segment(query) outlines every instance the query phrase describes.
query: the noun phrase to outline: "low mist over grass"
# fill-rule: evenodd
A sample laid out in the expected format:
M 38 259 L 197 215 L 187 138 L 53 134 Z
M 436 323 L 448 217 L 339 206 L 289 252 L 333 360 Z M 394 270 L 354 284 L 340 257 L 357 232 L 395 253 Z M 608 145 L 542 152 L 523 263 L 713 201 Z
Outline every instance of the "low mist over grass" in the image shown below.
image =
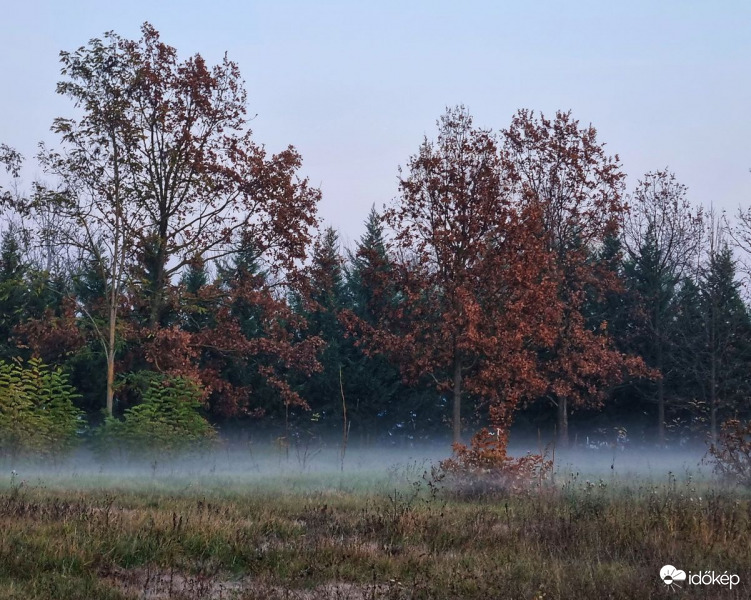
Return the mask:
M 81 456 L 53 468 L 19 464 L 0 478 L 0 597 L 13 599 L 124 598 L 541 598 L 747 598 L 751 592 L 750 493 L 714 481 L 699 452 L 593 450 L 557 455 L 552 481 L 524 490 L 468 495 L 439 476 L 435 464 L 447 454 L 444 448 L 350 450 L 343 460 L 335 447 L 299 454 L 292 448 L 234 448 L 183 459 L 124 464 L 98 464 Z M 686 584 L 673 591 L 658 576 L 666 563 L 690 572 L 709 571 L 737 574 L 740 582 L 733 586 Z

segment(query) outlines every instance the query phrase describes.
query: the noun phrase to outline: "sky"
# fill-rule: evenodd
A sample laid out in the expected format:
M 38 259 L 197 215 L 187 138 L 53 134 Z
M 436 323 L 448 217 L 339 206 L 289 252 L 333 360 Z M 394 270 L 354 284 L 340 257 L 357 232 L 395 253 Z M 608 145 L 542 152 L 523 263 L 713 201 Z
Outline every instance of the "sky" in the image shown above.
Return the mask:
M 148 20 L 183 58 L 199 52 L 209 63 L 217 63 L 225 52 L 238 64 L 247 86 L 254 138 L 273 152 L 292 144 L 303 154 L 303 174 L 324 193 L 319 212 L 324 224 L 335 227 L 349 245 L 363 233 L 363 222 L 372 204 L 379 208 L 396 198 L 398 170 L 417 150 L 424 136 L 435 136 L 436 121 L 448 105 L 465 104 L 478 126 L 499 130 L 507 126 L 517 109 L 528 108 L 552 116 L 556 110 L 570 110 L 583 125 L 593 124 L 610 153 L 620 156 L 631 189 L 645 172 L 668 167 L 688 189 L 692 202 L 734 212 L 751 201 L 751 2 L 729 1 L 495 1 L 252 1 L 170 2 L 159 0 L 108 3 L 82 0 L 5 2 L 0 5 L 0 141 L 33 157 L 38 140 L 55 141 L 49 129 L 54 117 L 72 115 L 71 101 L 56 95 L 60 50 L 73 50 L 110 29 L 127 38 L 139 38 L 139 25 Z M 23 176 L 28 180 L 44 175 L 30 167 Z

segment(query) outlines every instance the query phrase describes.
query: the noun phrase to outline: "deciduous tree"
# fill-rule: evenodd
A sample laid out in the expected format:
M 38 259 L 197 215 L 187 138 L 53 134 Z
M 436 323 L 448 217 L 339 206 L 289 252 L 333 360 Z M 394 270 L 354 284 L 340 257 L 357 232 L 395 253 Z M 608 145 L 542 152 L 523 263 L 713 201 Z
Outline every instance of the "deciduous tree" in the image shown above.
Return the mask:
M 471 115 L 462 107 L 449 109 L 439 122 L 437 141 L 425 140 L 400 177 L 400 198 L 385 214 L 385 221 L 394 232 L 392 264 L 387 283 L 398 291 L 395 301 L 369 332 L 373 344 L 387 351 L 409 381 L 432 380 L 441 393 L 451 393 L 453 442 L 461 441 L 463 396 L 469 396 L 490 405 L 491 417 L 498 427 L 505 427 L 519 398 L 544 387 L 536 367 L 538 343 L 547 343 L 555 333 L 548 327 L 557 308 L 547 300 L 555 296 L 553 282 L 544 276 L 548 261 L 539 206 L 514 204 L 511 190 L 515 180 L 492 132 L 473 127 Z
M 23 157 L 19 152 L 5 144 L 0 144 L 0 163 L 8 174 L 15 180 L 19 178 Z M 4 208 L 9 206 L 13 206 L 16 195 L 13 190 L 6 189 L 0 186 L 0 208 Z
M 246 93 L 237 65 L 225 57 L 220 64 L 210 67 L 199 54 L 179 61 L 176 50 L 161 41 L 157 30 L 144 23 L 140 40 L 126 40 L 112 31 L 74 52 L 61 52 L 63 78 L 57 91 L 73 100 L 81 117 L 56 119 L 53 129 L 61 136 L 61 150 L 44 150 L 41 156 L 45 169 L 61 183 L 55 193 L 40 194 L 60 208 L 76 228 L 76 235 L 66 242 L 80 245 L 92 258 L 107 285 L 108 309 L 107 331 L 100 332 L 108 363 L 107 410 L 112 412 L 118 313 L 126 285 L 135 291 L 142 309 L 141 324 L 154 330 L 150 338 L 177 341 L 175 328 L 162 319 L 173 278 L 198 258 L 206 262 L 235 252 L 241 236 L 250 239 L 278 283 L 304 257 L 320 194 L 297 175 L 302 160 L 292 146 L 273 156 L 253 141 L 246 119 Z M 155 331 L 163 324 L 168 331 Z
M 602 298 L 619 287 L 614 271 L 595 258 L 609 237 L 617 236 L 625 208 L 622 197 L 624 176 L 617 156 L 608 156 L 592 125 L 582 128 L 569 112 L 558 112 L 553 120 L 522 109 L 515 115 L 509 128 L 504 131 L 504 148 L 513 164 L 513 171 L 518 180 L 519 204 L 540 210 L 544 230 L 543 239 L 550 259 L 544 266 L 549 267 L 544 276 L 554 285 L 554 295 L 546 300 L 559 306 L 554 343 L 541 347 L 539 368 L 547 381 L 546 394 L 557 407 L 559 443 L 568 446 L 568 417 L 572 406 L 595 405 L 601 402 L 609 388 L 629 372 L 639 368 L 639 361 L 618 351 L 609 335 L 607 322 L 590 323 L 587 314 L 587 303 Z

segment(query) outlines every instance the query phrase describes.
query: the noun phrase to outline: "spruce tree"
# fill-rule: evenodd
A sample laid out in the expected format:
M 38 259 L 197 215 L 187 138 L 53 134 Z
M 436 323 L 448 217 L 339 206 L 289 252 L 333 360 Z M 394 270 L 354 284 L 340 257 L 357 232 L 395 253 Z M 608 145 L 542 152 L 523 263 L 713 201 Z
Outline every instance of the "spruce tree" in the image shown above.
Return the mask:
M 625 262 L 625 272 L 628 288 L 629 315 L 632 329 L 630 340 L 631 349 L 643 359 L 648 367 L 654 370 L 655 376 L 653 380 L 644 380 L 636 386 L 637 393 L 643 401 L 654 401 L 657 405 L 658 441 L 664 444 L 664 431 L 669 393 L 671 369 L 669 364 L 674 331 L 673 325 L 677 308 L 675 300 L 678 277 L 664 257 L 653 230 L 648 228 L 644 241 L 637 254 Z M 643 412 L 645 407 L 635 401 L 634 412 Z
M 368 354 L 350 338 L 349 386 L 345 383 L 351 407 L 353 430 L 357 430 L 365 441 L 378 437 L 399 443 L 405 443 L 417 437 L 428 438 L 445 429 L 444 416 L 447 409 L 444 398 L 433 390 L 411 387 L 404 384 L 398 368 L 383 355 L 375 353 Z M 349 308 L 363 322 L 374 325 L 398 302 L 399 292 L 392 283 L 390 262 L 381 217 L 373 206 L 365 222 L 365 231 L 358 242 L 354 252 L 349 253 L 346 274 Z
M 333 428 L 341 424 L 347 397 L 346 389 L 342 398 L 345 377 L 349 389 L 352 375 L 350 368 L 352 345 L 345 337 L 345 330 L 339 318 L 347 302 L 343 261 L 340 249 L 338 233 L 331 228 L 327 228 L 314 245 L 312 260 L 307 276 L 309 297 L 302 312 L 308 324 L 306 335 L 319 337 L 326 343 L 319 358 L 323 370 L 312 375 L 303 385 L 303 395 L 317 419 Z
M 700 296 L 704 322 L 704 359 L 701 363 L 700 377 L 704 383 L 705 396 L 709 413 L 711 439 L 716 442 L 720 419 L 747 411 L 747 399 L 750 391 L 748 373 L 750 355 L 751 325 L 748 311 L 740 295 L 740 284 L 736 279 L 736 264 L 729 248 L 725 243 L 718 250 L 711 252 L 700 281 Z
M 24 264 L 20 245 L 12 230 L 4 232 L 0 246 L 0 360 L 8 360 L 18 355 L 19 349 L 13 340 L 14 328 L 25 319 L 28 299 L 28 285 L 25 279 L 28 267 Z

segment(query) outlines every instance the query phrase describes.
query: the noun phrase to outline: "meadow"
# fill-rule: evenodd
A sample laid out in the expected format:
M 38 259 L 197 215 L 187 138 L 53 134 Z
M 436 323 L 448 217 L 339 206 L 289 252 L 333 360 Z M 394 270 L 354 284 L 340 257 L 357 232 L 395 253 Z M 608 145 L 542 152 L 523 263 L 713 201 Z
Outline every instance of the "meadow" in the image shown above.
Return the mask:
M 166 464 L 157 460 L 139 467 L 61 465 L 43 470 L 32 466 L 3 471 L 0 483 L 0 597 L 9 600 L 124 599 L 366 599 L 389 598 L 548 599 L 751 598 L 751 494 L 739 488 L 725 485 L 691 463 L 659 458 L 652 462 L 623 455 L 559 457 L 553 481 L 529 490 L 471 494 L 434 477 L 432 459 L 376 451 L 366 462 L 351 455 L 344 466 L 320 456 L 252 458 L 231 455 L 201 463 Z M 679 587 L 665 585 L 658 574 L 666 563 L 690 573 L 711 572 L 738 575 L 736 585 L 676 583 Z

